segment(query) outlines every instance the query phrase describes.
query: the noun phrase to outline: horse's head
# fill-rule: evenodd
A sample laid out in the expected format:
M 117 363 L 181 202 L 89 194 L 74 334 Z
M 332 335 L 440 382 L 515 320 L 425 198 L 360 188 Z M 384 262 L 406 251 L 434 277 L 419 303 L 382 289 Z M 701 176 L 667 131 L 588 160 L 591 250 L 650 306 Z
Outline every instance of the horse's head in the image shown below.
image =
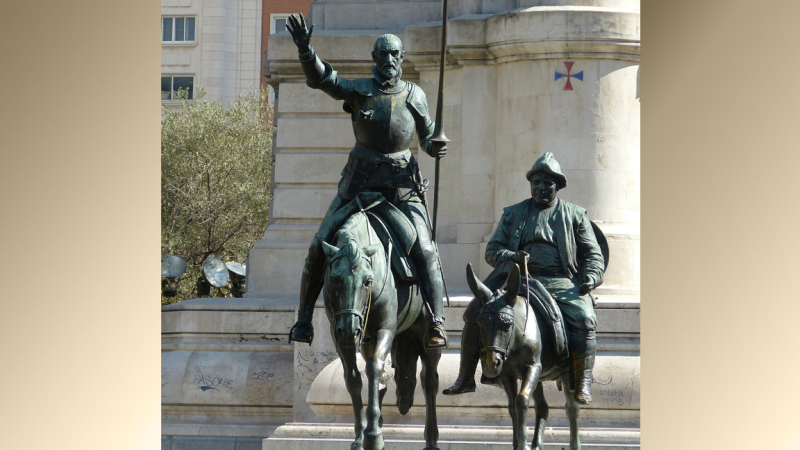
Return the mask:
M 326 288 L 334 317 L 334 336 L 337 343 L 341 346 L 347 348 L 358 347 L 363 337 L 368 303 L 374 280 L 374 274 L 370 258 L 380 249 L 380 245 L 371 245 L 361 248 L 348 230 L 340 230 L 337 234 L 337 243 L 341 243 L 341 248 L 323 242 L 323 249 L 329 260 L 329 270 L 326 282 Z
M 467 265 L 467 278 L 469 286 L 472 292 L 482 303 L 482 308 L 477 320 L 480 332 L 481 356 L 481 362 L 483 373 L 490 378 L 495 378 L 500 374 L 509 351 L 513 348 L 515 339 L 514 315 L 514 307 L 517 301 L 520 282 L 520 275 L 519 268 L 515 265 L 507 280 L 507 288 L 505 292 L 499 290 L 493 293 L 479 280 L 475 276 L 471 264 Z

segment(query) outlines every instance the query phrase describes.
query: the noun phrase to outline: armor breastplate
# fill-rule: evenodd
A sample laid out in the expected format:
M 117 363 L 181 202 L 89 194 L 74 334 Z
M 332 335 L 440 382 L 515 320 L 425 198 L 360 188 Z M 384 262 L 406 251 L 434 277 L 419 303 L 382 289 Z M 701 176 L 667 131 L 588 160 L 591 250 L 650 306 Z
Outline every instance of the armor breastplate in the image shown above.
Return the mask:
M 360 144 L 385 154 L 407 150 L 412 140 L 415 129 L 415 121 L 406 104 L 408 89 L 403 89 L 399 92 L 390 94 L 384 93 L 373 87 L 373 96 L 365 97 L 358 111 L 353 114 L 353 128 L 356 140 Z

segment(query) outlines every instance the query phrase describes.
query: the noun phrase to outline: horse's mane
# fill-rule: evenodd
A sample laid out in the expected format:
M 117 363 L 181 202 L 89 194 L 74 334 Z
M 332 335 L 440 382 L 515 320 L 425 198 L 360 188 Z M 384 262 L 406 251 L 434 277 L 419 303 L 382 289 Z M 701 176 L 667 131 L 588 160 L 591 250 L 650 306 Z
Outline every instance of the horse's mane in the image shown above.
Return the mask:
M 356 231 L 360 226 L 364 226 L 367 222 L 364 214 L 355 214 L 348 218 L 335 235 L 335 241 L 340 249 L 340 252 L 336 255 L 338 260 L 339 257 L 346 257 L 350 262 L 353 269 L 358 265 L 363 257 L 361 249 L 356 237 Z

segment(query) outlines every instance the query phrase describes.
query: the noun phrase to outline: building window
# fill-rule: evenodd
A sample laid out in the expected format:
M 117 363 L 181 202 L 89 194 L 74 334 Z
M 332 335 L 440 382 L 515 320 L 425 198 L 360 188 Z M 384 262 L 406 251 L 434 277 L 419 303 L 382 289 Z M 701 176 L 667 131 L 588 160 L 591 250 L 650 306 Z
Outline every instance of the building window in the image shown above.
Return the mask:
M 273 34 L 287 30 L 286 29 L 286 25 L 288 17 L 292 14 L 289 13 L 274 13 L 270 15 L 270 34 Z
M 188 90 L 188 99 L 193 99 L 193 76 L 182 76 L 161 76 L 161 101 L 177 100 L 177 92 L 179 89 Z
M 195 27 L 196 17 L 162 17 L 162 42 L 195 42 Z

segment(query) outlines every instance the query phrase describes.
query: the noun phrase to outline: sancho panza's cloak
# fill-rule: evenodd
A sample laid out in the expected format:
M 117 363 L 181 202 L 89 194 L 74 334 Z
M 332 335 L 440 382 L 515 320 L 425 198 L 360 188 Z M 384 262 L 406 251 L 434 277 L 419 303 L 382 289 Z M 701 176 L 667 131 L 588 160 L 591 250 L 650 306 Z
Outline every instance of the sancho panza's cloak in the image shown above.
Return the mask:
M 557 199 L 556 210 L 556 223 L 554 232 L 565 277 L 581 279 L 583 275 L 590 275 L 597 285 L 603 280 L 604 260 L 585 209 L 562 199 Z M 486 249 L 485 260 L 493 267 L 497 267 L 507 261 L 520 249 L 526 224 L 532 215 L 533 200 L 529 198 L 519 203 L 506 207 L 499 223 Z

